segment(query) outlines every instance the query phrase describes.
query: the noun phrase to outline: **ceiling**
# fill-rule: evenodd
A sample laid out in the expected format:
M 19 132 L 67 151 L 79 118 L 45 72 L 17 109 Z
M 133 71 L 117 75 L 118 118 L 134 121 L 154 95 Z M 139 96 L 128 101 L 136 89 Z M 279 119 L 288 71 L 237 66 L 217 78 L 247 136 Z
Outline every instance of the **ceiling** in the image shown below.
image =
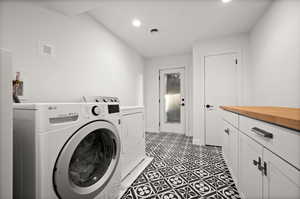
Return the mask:
M 155 0 L 149 1 L 103 1 L 92 1 L 88 3 L 83 1 L 60 3 L 53 3 L 47 6 L 69 15 L 75 15 L 87 12 L 98 21 L 123 40 L 129 45 L 134 48 L 145 57 L 161 56 L 187 53 L 192 51 L 192 47 L 195 41 L 202 40 L 249 31 L 263 14 L 270 4 L 271 0 L 234 0 L 230 3 L 224 4 L 219 0 L 191 0 L 159 1 Z M 134 18 L 140 19 L 142 23 L 140 28 L 133 27 L 131 23 Z M 159 33 L 153 35 L 148 32 L 152 28 L 159 28 Z

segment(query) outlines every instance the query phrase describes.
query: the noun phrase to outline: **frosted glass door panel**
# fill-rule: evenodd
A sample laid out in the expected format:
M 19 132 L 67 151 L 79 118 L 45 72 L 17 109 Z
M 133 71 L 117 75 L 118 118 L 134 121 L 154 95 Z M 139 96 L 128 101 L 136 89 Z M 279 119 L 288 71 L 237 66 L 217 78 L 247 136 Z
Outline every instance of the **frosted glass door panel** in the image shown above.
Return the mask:
M 165 77 L 166 93 L 164 97 L 165 99 L 165 122 L 168 123 L 180 123 L 181 119 L 180 114 L 181 110 L 181 106 L 180 79 L 180 73 L 174 73 L 172 74 L 166 74 Z
M 159 81 L 160 87 L 160 118 L 159 123 L 160 131 L 163 132 L 177 133 L 184 134 L 185 130 L 185 108 L 186 104 L 185 93 L 184 68 L 178 68 L 176 69 L 166 69 L 160 71 L 160 83 Z

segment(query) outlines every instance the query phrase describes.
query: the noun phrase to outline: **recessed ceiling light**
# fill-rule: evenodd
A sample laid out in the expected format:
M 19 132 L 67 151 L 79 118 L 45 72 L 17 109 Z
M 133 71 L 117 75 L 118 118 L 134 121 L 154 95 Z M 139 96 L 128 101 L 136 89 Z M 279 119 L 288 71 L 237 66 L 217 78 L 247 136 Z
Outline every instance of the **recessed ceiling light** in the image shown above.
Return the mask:
M 232 1 L 233 0 L 222 0 L 223 3 L 228 3 Z
M 135 27 L 140 27 L 141 25 L 141 21 L 137 19 L 135 19 L 132 21 L 132 25 Z

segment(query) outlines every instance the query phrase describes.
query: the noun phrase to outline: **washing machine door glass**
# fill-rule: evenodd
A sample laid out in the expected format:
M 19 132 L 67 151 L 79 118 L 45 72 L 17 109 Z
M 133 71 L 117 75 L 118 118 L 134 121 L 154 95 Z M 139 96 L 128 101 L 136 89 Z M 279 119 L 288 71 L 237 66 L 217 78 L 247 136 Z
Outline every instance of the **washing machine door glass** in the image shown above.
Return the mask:
M 110 131 L 106 129 L 97 129 L 89 134 L 80 142 L 72 156 L 69 167 L 69 175 L 71 182 L 80 187 L 88 187 L 94 184 L 103 177 L 112 161 L 114 156 L 116 152 L 114 140 L 111 136 Z
M 98 195 L 110 181 L 116 170 L 117 165 L 119 161 L 120 151 L 120 141 L 116 127 L 110 123 L 105 121 L 95 121 L 82 127 L 73 134 L 62 149 L 58 158 L 57 159 L 53 177 L 54 188 L 59 198 L 86 199 L 91 199 Z

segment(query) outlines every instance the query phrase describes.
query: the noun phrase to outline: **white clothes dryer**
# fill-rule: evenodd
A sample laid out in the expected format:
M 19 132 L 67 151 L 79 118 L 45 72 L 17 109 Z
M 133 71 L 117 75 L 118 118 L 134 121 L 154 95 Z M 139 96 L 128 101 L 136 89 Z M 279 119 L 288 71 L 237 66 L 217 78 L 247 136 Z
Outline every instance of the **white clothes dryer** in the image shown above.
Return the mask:
M 121 182 L 119 162 L 120 156 L 120 111 L 118 102 L 113 102 L 109 103 L 62 103 L 50 104 L 46 103 L 30 104 L 14 104 L 14 199 L 53 199 L 57 198 L 64 199 L 113 199 L 118 197 Z

